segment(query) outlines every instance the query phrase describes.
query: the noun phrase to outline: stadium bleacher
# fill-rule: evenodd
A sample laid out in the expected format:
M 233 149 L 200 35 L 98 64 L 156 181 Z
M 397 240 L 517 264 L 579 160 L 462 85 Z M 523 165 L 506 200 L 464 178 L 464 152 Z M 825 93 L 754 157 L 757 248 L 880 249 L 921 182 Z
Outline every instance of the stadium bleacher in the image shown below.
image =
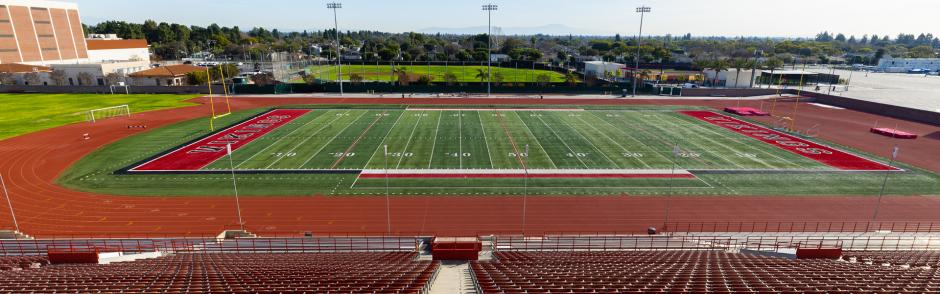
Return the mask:
M 356 253 L 221 254 L 217 253 L 177 254 L 159 258 L 103 265 L 57 265 L 34 269 L 3 272 L 0 276 L 0 292 L 7 293 L 260 293 L 424 293 L 437 270 L 438 263 L 427 261 L 417 261 L 417 252 L 392 252 L 370 253 Z
M 457 280 L 480 293 L 940 293 L 940 253 L 932 236 L 854 236 L 772 235 L 752 237 L 745 235 L 712 236 L 681 235 L 675 236 L 606 235 L 521 237 L 505 236 L 476 239 L 486 251 L 472 257 L 459 256 L 459 261 L 431 260 L 428 239 L 400 237 L 245 238 L 221 240 L 197 239 L 95 239 L 63 240 L 2 240 L 0 246 L 0 293 L 420 293 L 451 293 L 453 289 L 435 292 L 432 288 Z M 117 248 L 129 254 L 159 251 L 166 255 L 108 264 L 54 264 L 41 251 L 56 252 L 75 247 L 80 253 L 89 248 Z M 785 251 L 806 245 L 837 245 L 845 250 L 841 259 L 802 259 Z M 453 264 L 461 264 L 467 271 L 462 277 L 453 275 Z
M 497 252 L 491 262 L 474 262 L 470 265 L 482 293 L 653 293 L 663 292 L 710 293 L 933 293 L 940 291 L 940 274 L 937 269 L 910 269 L 824 260 L 802 260 L 709 250 L 685 250 L 681 251 L 618 251 L 596 252 Z
M 0 256 L 0 271 L 28 269 L 32 267 L 45 265 L 49 264 L 48 259 L 43 256 Z
M 940 251 L 847 251 L 843 253 L 843 258 L 847 260 L 855 259 L 858 262 L 870 262 L 874 264 L 907 265 L 914 267 L 940 267 Z

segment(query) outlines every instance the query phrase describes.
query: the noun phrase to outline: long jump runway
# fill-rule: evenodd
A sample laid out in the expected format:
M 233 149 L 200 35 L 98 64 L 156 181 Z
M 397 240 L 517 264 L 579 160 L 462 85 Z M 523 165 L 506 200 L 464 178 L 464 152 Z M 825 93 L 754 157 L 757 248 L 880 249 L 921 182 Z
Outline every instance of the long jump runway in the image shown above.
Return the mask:
M 0 141 L 0 171 L 5 179 L 21 230 L 33 236 L 204 236 L 216 234 L 224 228 L 236 228 L 235 202 L 229 197 L 130 197 L 73 191 L 56 185 L 55 178 L 79 159 L 98 148 L 137 133 L 125 127 L 130 124 L 144 124 L 154 128 L 189 119 L 203 117 L 209 112 L 207 104 L 198 106 L 149 112 L 103 122 L 74 124 Z M 671 204 L 670 221 L 865 221 L 869 219 L 877 197 L 703 196 L 638 196 L 623 195 L 606 197 L 583 196 L 571 197 L 527 197 L 526 202 L 526 233 L 549 232 L 641 231 L 650 226 L 661 226 L 667 201 Z M 384 197 L 337 196 L 285 197 L 243 197 L 241 203 L 247 230 L 262 234 L 313 232 L 317 233 L 386 234 L 386 201 Z M 465 235 L 514 233 L 521 232 L 523 197 L 475 197 L 396 196 L 389 199 L 392 234 L 419 235 Z M 727 101 L 680 100 L 488 99 L 425 99 L 235 98 L 232 107 L 237 110 L 289 104 L 494 104 L 701 105 L 719 108 L 729 105 Z M 865 136 L 867 124 L 876 118 L 885 124 L 899 124 L 920 134 L 940 131 L 937 127 L 890 119 L 852 111 L 827 109 L 801 104 L 804 108 L 796 126 L 808 128 L 817 123 L 842 132 L 823 132 L 821 138 L 883 156 L 890 152 L 881 148 L 896 143 L 888 138 Z M 885 197 L 879 221 L 940 221 L 940 200 L 936 196 Z M 915 142 L 904 142 L 901 160 L 937 172 L 940 168 L 940 159 L 935 156 L 940 147 L 938 140 L 919 140 Z M 5 201 L 0 201 L 0 228 L 13 228 Z M 746 101 L 741 106 L 757 106 L 758 101 Z M 92 136 L 90 140 L 81 139 L 86 132 Z

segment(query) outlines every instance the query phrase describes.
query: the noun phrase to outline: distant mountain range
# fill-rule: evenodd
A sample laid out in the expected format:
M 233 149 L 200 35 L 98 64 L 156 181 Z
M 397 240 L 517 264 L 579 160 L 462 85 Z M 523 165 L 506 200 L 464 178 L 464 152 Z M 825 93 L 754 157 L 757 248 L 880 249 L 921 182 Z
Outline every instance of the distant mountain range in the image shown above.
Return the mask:
M 563 36 L 570 35 L 607 35 L 598 31 L 586 29 L 570 27 L 565 25 L 557 24 L 550 24 L 548 25 L 532 27 L 501 27 L 501 35 L 534 35 L 538 34 Z M 436 34 L 438 33 L 445 34 L 466 35 L 487 33 L 487 26 L 475 26 L 473 27 L 454 28 L 432 27 L 419 30 L 420 33 L 431 34 Z

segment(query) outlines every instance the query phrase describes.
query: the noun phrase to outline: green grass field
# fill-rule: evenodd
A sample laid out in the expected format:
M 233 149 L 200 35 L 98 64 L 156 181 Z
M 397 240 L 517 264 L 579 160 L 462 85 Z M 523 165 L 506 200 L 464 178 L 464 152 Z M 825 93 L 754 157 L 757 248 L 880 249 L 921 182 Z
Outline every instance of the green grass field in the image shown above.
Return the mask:
M 236 151 L 233 159 L 237 169 L 256 170 L 351 169 L 384 169 L 383 145 L 388 145 L 393 169 L 522 169 L 522 164 L 516 154 L 524 151 L 526 144 L 531 148 L 525 163 L 531 169 L 670 169 L 673 164 L 672 146 L 679 142 L 684 169 L 828 169 L 826 165 L 766 144 L 753 144 L 750 139 L 672 111 L 632 110 L 549 111 L 437 110 L 422 111 L 418 108 L 405 109 L 351 109 L 315 110 Z M 217 161 L 205 169 L 229 169 L 228 161 Z M 338 165 L 332 166 L 340 156 L 345 158 Z
M 499 179 L 452 178 L 438 179 L 393 179 L 387 184 L 392 195 L 509 195 L 527 193 L 538 195 L 877 195 L 885 173 L 869 172 L 836 172 L 831 167 L 675 112 L 689 107 L 638 106 L 632 107 L 588 107 L 581 111 L 452 109 L 442 110 L 405 109 L 399 106 L 317 106 L 312 112 L 250 143 L 233 153 L 233 161 L 239 170 L 385 169 L 387 160 L 389 169 L 442 170 L 519 170 L 523 162 L 532 170 L 592 169 L 639 170 L 742 170 L 738 173 L 697 173 L 693 179 L 626 178 L 534 179 L 509 178 Z M 208 135 L 205 120 L 195 120 L 147 132 L 110 145 L 89 155 L 60 177 L 59 184 L 81 190 L 132 195 L 231 195 L 231 177 L 225 174 L 171 175 L 142 174 L 138 175 L 113 174 L 118 170 L 184 143 Z M 357 174 L 293 174 L 245 174 L 239 176 L 239 191 L 245 195 L 385 195 L 386 179 L 361 179 Z M 940 189 L 940 176 L 902 165 L 910 171 L 892 174 L 888 194 L 936 194 Z M 236 113 L 221 120 L 219 124 L 231 124 L 267 110 L 258 109 Z M 205 170 L 229 169 L 228 159 L 208 165 Z M 680 144 L 680 153 L 673 154 L 673 144 Z M 525 145 L 529 146 L 528 154 L 520 156 Z M 388 157 L 382 152 L 385 145 L 390 149 Z
M 427 76 L 429 72 L 433 82 L 444 82 L 444 74 L 448 72 L 455 74 L 458 82 L 482 82 L 478 76 L 478 70 L 486 70 L 487 66 L 462 66 L 458 65 L 448 66 L 433 65 L 429 67 L 418 63 L 412 65 L 403 64 L 395 67 L 404 68 L 411 76 Z M 495 75 L 500 72 L 504 78 L 503 83 L 534 83 L 539 75 L 548 75 L 552 82 L 565 82 L 565 76 L 555 71 L 493 67 L 491 72 Z M 364 81 L 377 81 L 386 82 L 397 81 L 397 77 L 392 73 L 393 69 L 391 65 L 343 65 L 343 80 L 349 80 L 352 74 L 357 74 L 363 77 Z M 308 68 L 310 74 L 322 80 L 336 80 L 339 70 L 338 66 L 332 65 L 314 66 Z
M 86 120 L 88 110 L 128 104 L 132 112 L 140 112 L 168 108 L 180 107 L 194 105 L 185 101 L 198 96 L 196 95 L 160 95 L 142 94 L 120 95 L 87 94 L 0 94 L 0 109 L 3 109 L 3 115 L 0 115 L 0 140 L 28 133 Z

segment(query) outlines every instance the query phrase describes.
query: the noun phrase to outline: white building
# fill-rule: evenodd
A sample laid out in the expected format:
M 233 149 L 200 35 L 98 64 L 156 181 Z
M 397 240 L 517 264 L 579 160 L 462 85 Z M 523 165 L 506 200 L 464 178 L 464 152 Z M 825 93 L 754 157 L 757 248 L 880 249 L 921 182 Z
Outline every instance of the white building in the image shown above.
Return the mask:
M 67 2 L 37 0 L 0 0 L 0 65 L 4 65 L 0 72 L 10 74 L 7 83 L 21 85 L 81 85 L 86 86 L 107 84 L 108 77 L 122 79 L 131 73 L 142 71 L 150 68 L 150 52 L 146 40 L 123 40 L 112 34 L 91 35 L 86 39 L 82 28 L 77 4 Z
M 590 76 L 604 77 L 609 76 L 621 77 L 623 70 L 626 66 L 625 64 L 609 62 L 597 61 L 586 61 L 585 64 L 585 69 L 584 71 L 585 75 Z
M 503 54 L 490 54 L 491 62 L 506 62 L 511 61 L 511 59 L 509 55 Z
M 52 71 L 63 71 L 68 79 L 67 85 L 93 86 L 94 85 L 107 85 L 105 77 L 111 74 L 115 74 L 122 79 L 132 73 L 142 71 L 150 68 L 150 61 L 113 61 L 109 62 L 84 63 L 76 64 L 55 64 L 51 65 Z M 82 73 L 90 74 L 92 78 L 92 82 L 90 85 L 86 84 L 79 78 Z
M 716 80 L 715 75 L 715 71 L 710 69 L 705 69 L 705 74 L 706 84 L 717 87 L 736 88 L 747 88 L 751 87 L 752 77 L 755 79 L 760 75 L 760 71 L 756 72 L 748 69 L 742 69 L 740 73 L 736 70 L 725 70 L 718 73 L 717 83 L 715 83 Z
M 88 39 L 86 41 L 88 48 L 88 61 L 93 62 L 126 61 L 141 61 L 150 62 L 150 54 L 148 44 L 146 40 L 136 39 L 122 40 L 124 39 Z
M 139 86 L 181 86 L 189 84 L 187 74 L 198 71 L 205 72 L 207 68 L 184 64 L 180 65 L 171 65 L 158 67 L 133 73 L 129 75 L 128 84 Z
M 936 71 L 940 70 L 940 58 L 897 58 L 887 57 L 880 60 L 876 68 L 877 70 L 892 73 L 898 73 L 907 72 L 916 69 L 924 69 Z

